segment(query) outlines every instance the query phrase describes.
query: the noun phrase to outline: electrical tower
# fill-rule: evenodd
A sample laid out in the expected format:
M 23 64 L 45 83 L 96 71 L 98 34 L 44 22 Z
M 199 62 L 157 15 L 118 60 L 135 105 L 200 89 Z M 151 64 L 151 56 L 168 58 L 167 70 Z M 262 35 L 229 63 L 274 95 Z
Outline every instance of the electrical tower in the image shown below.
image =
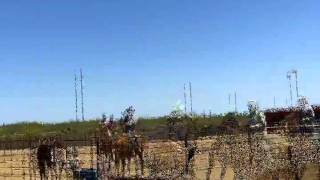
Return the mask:
M 295 79 L 295 83 L 296 91 L 297 101 L 299 98 L 299 93 L 298 78 L 298 71 L 294 69 L 288 72 L 287 73 L 287 77 L 289 81 L 290 85 L 290 93 L 291 105 L 292 107 L 292 100 L 293 102 L 292 98 L 293 100 L 292 95 L 292 75 L 294 75 Z
M 298 83 L 298 72 L 299 71 L 295 70 L 290 71 L 293 72 L 291 73 L 295 75 L 296 91 L 297 99 L 299 98 L 299 94 Z
M 80 78 L 81 92 L 81 107 L 82 117 L 82 121 L 84 121 L 84 102 L 83 98 L 84 100 L 83 91 L 83 75 L 81 67 L 80 70 Z

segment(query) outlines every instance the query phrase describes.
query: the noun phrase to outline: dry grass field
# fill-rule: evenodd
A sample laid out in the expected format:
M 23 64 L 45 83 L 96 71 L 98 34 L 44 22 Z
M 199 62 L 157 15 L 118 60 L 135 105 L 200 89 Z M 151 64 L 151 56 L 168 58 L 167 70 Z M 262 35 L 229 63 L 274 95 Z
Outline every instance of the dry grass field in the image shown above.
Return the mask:
M 0 179 L 13 179 L 11 180 L 31 179 L 31 178 L 30 173 L 33 174 L 31 166 L 36 163 L 30 162 L 29 155 L 30 151 L 25 149 L 23 150 L 0 150 Z M 198 141 L 198 148 L 200 149 L 200 153 L 196 154 L 195 159 L 194 166 L 196 179 L 200 180 L 205 179 L 208 166 L 208 150 L 214 140 L 202 140 Z M 93 161 L 91 160 L 92 154 L 95 150 L 95 148 L 85 146 L 79 148 L 81 163 L 81 168 L 89 168 L 93 165 L 94 169 L 96 165 L 96 157 L 94 152 Z M 171 153 L 173 150 L 169 150 L 165 147 L 168 147 L 168 142 L 152 142 L 147 145 L 147 149 L 146 153 L 153 151 L 164 153 Z M 317 179 L 317 167 L 309 166 L 306 171 L 303 180 L 313 180 Z M 218 164 L 211 175 L 212 180 L 219 179 L 220 171 L 221 169 Z M 225 178 L 226 180 L 233 179 L 233 173 L 231 168 L 228 168 Z M 37 171 L 36 180 L 39 179 Z M 65 173 L 64 175 L 64 179 L 67 179 Z M 132 172 L 134 172 L 134 167 L 132 167 Z M 166 155 L 170 158 L 170 154 Z M 36 178 L 33 175 L 32 179 Z

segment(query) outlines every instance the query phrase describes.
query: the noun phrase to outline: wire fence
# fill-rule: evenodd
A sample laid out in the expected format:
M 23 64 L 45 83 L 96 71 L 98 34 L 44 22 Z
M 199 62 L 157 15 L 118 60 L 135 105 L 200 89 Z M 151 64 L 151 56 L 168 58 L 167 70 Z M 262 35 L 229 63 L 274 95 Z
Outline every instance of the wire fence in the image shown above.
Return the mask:
M 9 141 L 0 141 L 0 179 L 40 179 L 36 158 L 36 153 L 39 143 L 39 139 L 19 139 L 21 140 Z M 64 140 L 66 146 L 78 149 L 81 168 L 98 169 L 99 162 L 101 166 L 101 158 L 97 151 L 96 141 L 96 137 L 89 137 L 82 139 L 68 139 Z M 206 138 L 202 138 L 197 141 L 198 150 L 195 156 L 193 169 L 196 173 L 197 179 L 205 179 L 209 166 L 209 153 L 212 152 L 212 145 L 217 141 L 217 137 L 208 137 Z M 145 155 L 151 152 L 155 152 L 159 156 L 169 154 L 180 153 L 181 157 L 184 157 L 184 152 L 178 150 L 180 149 L 184 150 L 184 146 L 182 141 L 175 141 L 177 142 L 161 140 L 162 141 L 151 141 L 146 144 Z M 272 146 L 283 146 L 288 144 L 287 137 L 276 135 L 271 135 L 264 139 Z M 222 163 L 215 163 L 212 168 L 217 172 L 212 176 L 217 176 L 223 168 Z M 309 172 L 308 176 L 318 176 L 318 172 Z M 314 138 L 310 138 L 311 142 L 318 143 L 318 139 Z M 66 171 L 64 172 L 62 177 L 67 177 Z M 229 174 L 233 174 L 232 170 L 228 169 Z M 133 162 L 131 169 L 135 169 Z M 136 172 L 132 171 L 133 175 Z M 53 180 L 53 175 L 51 175 Z

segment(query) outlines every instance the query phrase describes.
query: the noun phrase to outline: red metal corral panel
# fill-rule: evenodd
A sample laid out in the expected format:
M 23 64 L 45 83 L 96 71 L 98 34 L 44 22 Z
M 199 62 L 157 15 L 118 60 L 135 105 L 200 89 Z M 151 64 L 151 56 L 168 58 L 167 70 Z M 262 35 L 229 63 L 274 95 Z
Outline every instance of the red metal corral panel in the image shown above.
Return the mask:
M 302 119 L 301 112 L 299 111 L 277 111 L 273 112 L 267 112 L 265 113 L 266 119 L 266 124 L 268 133 L 272 133 L 278 130 L 284 130 L 284 127 L 282 127 L 286 124 L 280 122 L 283 122 L 283 120 L 289 120 L 289 126 L 297 126 L 298 129 L 299 127 L 299 125 Z

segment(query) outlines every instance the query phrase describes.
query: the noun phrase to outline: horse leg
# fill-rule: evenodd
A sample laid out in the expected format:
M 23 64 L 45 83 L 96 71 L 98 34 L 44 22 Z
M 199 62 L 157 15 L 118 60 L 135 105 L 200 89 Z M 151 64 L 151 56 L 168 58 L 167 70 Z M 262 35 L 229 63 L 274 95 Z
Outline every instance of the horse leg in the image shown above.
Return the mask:
M 131 167 L 130 169 L 131 162 L 131 158 L 129 156 L 127 166 L 128 170 L 129 178 L 131 174 Z
M 108 159 L 106 154 L 101 156 L 102 171 L 102 175 L 104 175 L 106 171 L 106 168 L 105 165 L 106 167 L 105 163 L 106 163 Z M 107 169 L 108 174 L 110 170 L 111 169 Z
M 122 177 L 126 176 L 125 175 L 125 172 L 126 160 L 127 159 L 123 158 L 121 160 L 122 171 L 121 169 Z
M 45 166 L 43 161 L 38 161 L 38 165 L 39 169 L 40 179 L 43 180 L 43 176 L 45 173 Z
M 206 177 L 207 180 L 210 180 L 210 177 L 212 173 L 212 170 L 214 166 L 214 157 L 212 152 L 210 152 L 209 155 L 209 165 Z
M 58 164 L 54 167 L 55 179 L 58 180 L 59 174 L 59 165 Z
M 126 159 L 124 156 L 121 160 L 121 166 L 122 170 L 121 168 L 122 177 L 125 177 L 126 173 Z
M 141 152 L 138 154 L 140 161 L 141 174 L 143 177 L 144 173 L 144 163 L 143 152 Z
M 220 180 L 223 180 L 225 176 L 226 172 L 226 168 L 225 164 L 222 164 L 222 167 L 220 175 Z M 222 163 L 223 163 L 223 162 L 222 161 Z M 236 173 L 235 174 L 236 176 Z
M 49 170 L 48 173 L 49 171 L 48 177 L 52 178 L 50 179 L 55 179 L 54 176 L 55 178 L 54 172 L 55 171 L 51 168 L 47 170 Z
M 138 172 L 139 168 L 138 170 L 139 163 L 138 165 L 138 160 L 137 156 L 134 156 L 135 166 L 135 170 L 136 176 L 138 176 Z
M 59 167 L 59 170 L 58 179 L 61 180 L 62 176 L 62 174 L 64 167 L 64 163 L 61 163 Z
M 47 166 L 45 169 L 44 179 L 47 180 L 49 179 L 49 170 Z
M 108 163 L 107 161 L 108 165 L 108 171 L 110 171 L 111 167 L 112 155 L 113 157 L 112 152 L 110 152 L 107 159 Z
M 279 180 L 280 178 L 278 172 L 273 172 L 271 175 L 271 179 L 274 180 Z
M 51 179 L 57 180 L 57 176 L 56 167 L 54 164 L 54 166 L 50 168 Z
M 36 177 L 37 173 L 37 165 L 35 164 L 37 164 L 33 159 L 32 163 L 31 167 L 32 165 L 32 169 L 30 173 L 31 173 L 30 178 L 30 180 L 32 180 L 33 177 Z
M 112 165 L 112 161 L 114 163 L 113 166 L 115 167 L 116 166 L 115 157 L 113 159 L 114 154 L 111 152 L 113 151 L 109 152 L 107 156 L 106 157 L 107 164 L 105 165 L 107 165 L 106 169 L 107 167 L 107 171 L 110 175 L 110 171 L 111 173 L 113 168 Z
M 49 170 L 47 164 L 47 162 L 43 162 L 42 172 L 41 172 L 43 176 L 43 179 L 46 180 L 49 178 Z
M 44 174 L 42 170 L 40 168 L 40 173 L 39 171 L 40 176 L 40 180 L 43 180 L 44 178 Z
M 115 165 L 116 173 L 119 177 L 120 173 L 120 169 L 119 171 L 120 165 L 120 161 L 118 156 L 116 153 L 115 158 Z

